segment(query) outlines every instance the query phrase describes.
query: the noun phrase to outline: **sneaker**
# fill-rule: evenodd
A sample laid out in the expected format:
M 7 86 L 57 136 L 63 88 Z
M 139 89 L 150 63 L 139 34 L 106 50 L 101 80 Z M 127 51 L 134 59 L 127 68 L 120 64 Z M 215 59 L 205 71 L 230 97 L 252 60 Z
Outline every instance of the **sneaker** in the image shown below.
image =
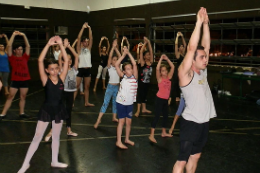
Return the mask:
M 51 131 L 50 133 L 49 133 L 45 136 L 45 140 L 47 143 L 50 139 L 52 135 Z
M 7 116 L 5 115 L 0 114 L 0 118 L 3 119 Z
M 24 114 L 20 114 L 19 117 L 22 118 L 29 118 L 30 116 L 26 114 L 22 113 Z
M 60 168 L 66 168 L 69 166 L 67 164 L 63 163 L 51 163 L 51 167 Z
M 71 131 L 71 132 L 66 134 L 69 136 L 74 136 L 74 137 L 78 136 L 78 134 Z

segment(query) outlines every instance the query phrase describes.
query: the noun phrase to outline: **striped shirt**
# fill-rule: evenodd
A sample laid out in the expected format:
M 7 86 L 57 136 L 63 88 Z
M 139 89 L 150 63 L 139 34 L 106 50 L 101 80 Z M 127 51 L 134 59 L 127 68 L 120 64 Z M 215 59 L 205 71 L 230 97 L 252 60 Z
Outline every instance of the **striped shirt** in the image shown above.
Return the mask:
M 121 104 L 124 105 L 132 105 L 135 101 L 136 103 L 137 87 L 137 81 L 133 74 L 131 77 L 126 77 L 128 76 L 124 75 L 120 83 L 120 87 L 117 95 L 116 102 Z

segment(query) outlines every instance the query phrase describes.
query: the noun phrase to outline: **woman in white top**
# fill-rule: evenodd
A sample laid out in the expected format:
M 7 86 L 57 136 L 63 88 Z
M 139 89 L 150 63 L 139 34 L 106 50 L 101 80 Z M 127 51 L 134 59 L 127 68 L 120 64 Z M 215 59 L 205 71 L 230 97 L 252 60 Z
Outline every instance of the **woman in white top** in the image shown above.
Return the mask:
M 59 45 L 54 45 L 53 47 L 52 45 L 52 50 L 55 60 L 59 61 L 58 60 L 58 58 L 61 52 L 60 49 Z
M 120 83 L 120 87 L 117 96 L 116 100 L 117 108 L 117 113 L 119 120 L 119 121 L 117 129 L 117 139 L 116 146 L 122 149 L 127 149 L 127 146 L 124 145 L 121 140 L 121 137 L 124 124 L 126 121 L 126 132 L 125 143 L 133 146 L 134 142 L 129 140 L 133 111 L 133 103 L 136 101 L 137 85 L 138 72 L 136 63 L 133 57 L 126 47 L 124 50 L 123 54 L 116 63 L 115 65 L 118 75 L 123 78 L 122 79 Z M 127 62 L 124 63 L 122 67 L 123 71 L 123 73 L 120 69 L 120 64 L 121 62 L 125 57 L 127 54 L 131 61 L 131 63 Z
M 117 47 L 117 39 L 115 39 L 113 43 L 113 46 L 110 52 L 109 57 L 107 64 L 109 74 L 110 80 L 109 78 L 109 83 L 107 86 L 103 104 L 100 111 L 98 118 L 94 126 L 95 130 L 96 129 L 101 121 L 101 119 L 107 108 L 110 102 L 110 101 L 112 97 L 112 108 L 113 116 L 112 121 L 114 122 L 118 122 L 118 120 L 116 117 L 117 112 L 116 105 L 116 98 L 119 87 L 119 83 L 120 79 L 117 73 L 115 66 L 115 64 L 118 59 L 121 55 Z M 113 56 L 114 51 L 116 52 L 117 56 Z
M 85 106 L 94 106 L 94 104 L 89 103 L 89 90 L 91 79 L 91 66 L 92 68 L 91 59 L 91 51 L 93 43 L 92 31 L 90 25 L 89 27 L 88 23 L 84 23 L 81 30 L 80 31 L 78 37 L 77 47 L 76 48 L 79 55 L 79 64 L 78 69 L 79 73 L 77 75 L 77 90 L 78 90 L 79 89 L 82 78 L 84 77 L 84 86 L 85 92 L 84 90 L 85 100 Z M 82 38 L 82 35 L 84 31 L 87 27 L 89 30 L 89 38 Z M 74 100 L 78 92 L 76 91 L 74 95 Z M 81 42 L 78 41 L 81 40 Z

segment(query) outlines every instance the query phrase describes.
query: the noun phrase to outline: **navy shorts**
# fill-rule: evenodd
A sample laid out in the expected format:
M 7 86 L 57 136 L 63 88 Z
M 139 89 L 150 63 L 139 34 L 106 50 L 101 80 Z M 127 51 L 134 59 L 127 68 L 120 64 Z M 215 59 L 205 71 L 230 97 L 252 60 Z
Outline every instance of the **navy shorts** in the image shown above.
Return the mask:
M 117 115 L 119 119 L 126 118 L 130 118 L 131 120 L 133 113 L 133 105 L 123 105 L 119 103 L 116 103 L 117 111 Z

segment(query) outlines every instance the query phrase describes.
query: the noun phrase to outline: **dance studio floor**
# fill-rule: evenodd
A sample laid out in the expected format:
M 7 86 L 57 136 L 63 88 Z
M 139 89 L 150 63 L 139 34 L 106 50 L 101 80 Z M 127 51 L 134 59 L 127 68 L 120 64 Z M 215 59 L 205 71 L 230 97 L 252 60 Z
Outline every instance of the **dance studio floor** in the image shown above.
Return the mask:
M 102 122 L 96 131 L 93 127 L 103 102 L 104 92 L 101 88 L 101 83 L 99 83 L 97 93 L 90 92 L 90 101 L 96 105 L 92 108 L 84 107 L 84 100 L 82 96 L 78 96 L 75 102 L 75 106 L 72 113 L 72 130 L 80 135 L 77 137 L 67 137 L 65 125 L 61 134 L 59 161 L 70 164 L 67 169 L 55 169 L 50 167 L 51 159 L 51 142 L 41 142 L 38 150 L 32 159 L 30 169 L 26 172 L 31 173 L 171 173 L 173 165 L 177 159 L 179 148 L 179 123 L 177 123 L 173 138 L 160 138 L 161 118 L 156 130 L 156 134 L 157 144 L 151 144 L 148 139 L 150 125 L 154 115 L 141 115 L 139 118 L 133 117 L 131 135 L 130 139 L 135 142 L 135 146 L 129 146 L 129 150 L 121 150 L 115 147 L 116 137 L 116 130 L 117 124 L 112 122 L 111 105 L 108 109 L 102 120 Z M 223 98 L 214 97 L 218 117 L 210 121 L 210 131 L 209 138 L 198 165 L 197 173 L 259 173 L 260 167 L 260 107 L 253 102 Z M 44 93 L 39 82 L 34 82 L 30 87 L 27 99 L 26 108 L 26 113 L 32 117 L 23 120 L 18 117 L 19 111 L 19 100 L 15 99 L 11 108 L 8 112 L 8 116 L 0 124 L 0 173 L 14 173 L 18 171 L 22 163 L 30 143 L 33 137 L 36 125 L 36 115 L 44 99 Z M 154 110 L 154 98 L 157 91 L 157 86 L 155 85 L 150 88 L 147 106 L 149 110 Z M 170 115 L 168 125 L 169 127 L 171 123 L 176 110 L 175 103 L 170 106 Z M 1 110 L 4 103 L 2 93 L 0 99 Z

